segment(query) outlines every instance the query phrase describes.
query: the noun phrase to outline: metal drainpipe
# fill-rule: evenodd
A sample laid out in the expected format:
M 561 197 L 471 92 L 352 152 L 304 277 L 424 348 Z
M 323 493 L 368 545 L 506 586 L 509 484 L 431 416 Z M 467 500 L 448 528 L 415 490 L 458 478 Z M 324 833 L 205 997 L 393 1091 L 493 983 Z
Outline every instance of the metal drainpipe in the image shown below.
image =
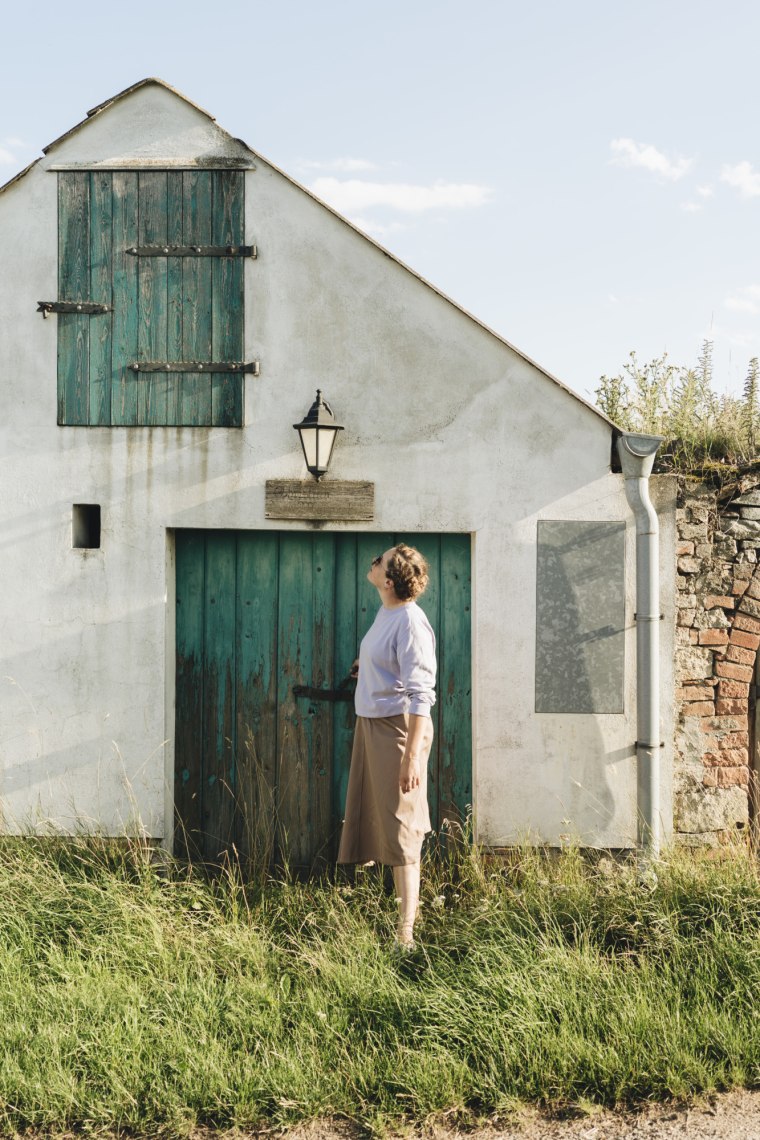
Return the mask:
M 659 858 L 661 837 L 660 795 L 660 715 L 659 632 L 661 616 L 659 594 L 659 528 L 657 516 L 650 499 L 648 482 L 657 450 L 664 437 L 624 432 L 617 442 L 625 483 L 626 497 L 636 519 L 636 587 L 637 743 L 638 845 L 648 863 Z

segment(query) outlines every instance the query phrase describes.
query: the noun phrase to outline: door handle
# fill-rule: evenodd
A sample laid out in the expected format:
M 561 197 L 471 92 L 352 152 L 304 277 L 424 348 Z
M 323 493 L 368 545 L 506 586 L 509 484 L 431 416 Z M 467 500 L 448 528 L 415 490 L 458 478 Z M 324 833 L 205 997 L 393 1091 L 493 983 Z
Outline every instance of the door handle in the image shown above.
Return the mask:
M 336 689 L 325 689 L 302 685 L 294 685 L 292 691 L 295 697 L 307 698 L 312 700 L 332 702 L 353 701 L 353 690 L 348 687 L 355 678 L 349 673 L 339 684 Z

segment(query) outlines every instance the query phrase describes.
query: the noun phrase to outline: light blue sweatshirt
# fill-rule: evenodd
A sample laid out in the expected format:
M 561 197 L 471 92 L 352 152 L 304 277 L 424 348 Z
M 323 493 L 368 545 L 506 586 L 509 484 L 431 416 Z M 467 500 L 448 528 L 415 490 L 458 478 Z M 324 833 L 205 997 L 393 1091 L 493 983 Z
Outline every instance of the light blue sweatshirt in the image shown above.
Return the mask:
M 424 612 L 414 602 L 394 608 L 381 607 L 372 626 L 361 642 L 358 679 L 355 694 L 355 709 L 358 716 L 373 718 L 409 713 L 428 717 L 435 700 L 436 656 L 434 632 Z

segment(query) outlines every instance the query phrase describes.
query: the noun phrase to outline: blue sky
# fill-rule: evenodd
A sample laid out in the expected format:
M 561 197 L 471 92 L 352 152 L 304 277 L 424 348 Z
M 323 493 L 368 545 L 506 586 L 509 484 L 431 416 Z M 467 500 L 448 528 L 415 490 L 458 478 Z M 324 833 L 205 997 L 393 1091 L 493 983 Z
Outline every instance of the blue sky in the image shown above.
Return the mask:
M 42 0 L 30 6 L 5 6 L 3 67 L 0 76 L 0 181 L 5 181 L 94 106 L 148 74 L 161 77 L 212 113 L 220 124 L 329 201 L 417 271 L 578 392 L 589 397 L 602 374 L 619 372 L 632 349 L 644 360 L 667 351 L 673 364 L 694 363 L 703 337 L 714 340 L 716 389 L 739 392 L 751 357 L 760 354 L 760 82 L 757 77 L 760 7 L 756 0 L 635 0 L 520 0 L 387 0 L 380 6 L 340 0 L 151 1 L 77 8 Z

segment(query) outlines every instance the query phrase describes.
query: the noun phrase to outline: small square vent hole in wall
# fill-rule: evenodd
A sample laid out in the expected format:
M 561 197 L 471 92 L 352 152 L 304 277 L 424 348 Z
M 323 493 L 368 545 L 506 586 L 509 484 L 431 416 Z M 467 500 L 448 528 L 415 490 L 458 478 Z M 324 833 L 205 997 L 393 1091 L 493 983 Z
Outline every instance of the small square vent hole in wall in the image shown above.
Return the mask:
M 72 546 L 76 549 L 99 549 L 101 544 L 101 508 L 99 504 L 74 504 L 72 508 Z

